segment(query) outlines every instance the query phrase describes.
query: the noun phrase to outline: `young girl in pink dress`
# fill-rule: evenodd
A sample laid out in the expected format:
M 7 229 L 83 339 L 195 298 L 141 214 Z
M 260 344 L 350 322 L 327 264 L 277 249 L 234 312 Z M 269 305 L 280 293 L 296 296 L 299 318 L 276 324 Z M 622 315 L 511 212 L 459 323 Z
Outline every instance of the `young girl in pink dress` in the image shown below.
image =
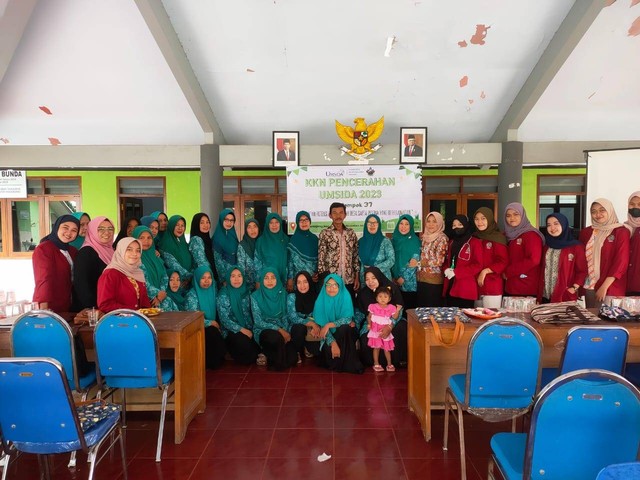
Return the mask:
M 392 315 L 396 312 L 396 306 L 391 304 L 391 292 L 389 287 L 378 287 L 375 292 L 376 303 L 372 303 L 368 308 L 369 315 L 367 319 L 369 331 L 367 336 L 368 338 L 368 346 L 373 349 L 373 356 L 374 362 L 373 369 L 377 372 L 381 372 L 385 370 L 379 363 L 379 357 L 380 349 L 383 348 L 387 363 L 386 371 L 391 372 L 395 371 L 394 365 L 392 364 L 390 351 L 394 350 L 393 336 L 390 331 L 393 327 Z

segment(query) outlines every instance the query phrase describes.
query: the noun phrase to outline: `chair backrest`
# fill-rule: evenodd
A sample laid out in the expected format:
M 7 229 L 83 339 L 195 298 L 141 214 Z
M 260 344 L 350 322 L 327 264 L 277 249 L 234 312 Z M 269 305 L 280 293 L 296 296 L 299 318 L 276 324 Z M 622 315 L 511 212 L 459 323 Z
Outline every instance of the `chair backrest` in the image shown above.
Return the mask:
M 475 332 L 470 341 L 467 353 L 467 368 L 465 390 L 465 406 L 480 408 L 524 408 L 531 403 L 539 387 L 541 368 L 541 357 L 543 349 L 541 338 L 534 328 L 522 321 L 514 319 L 497 319 L 485 323 Z
M 13 325 L 11 331 L 11 352 L 14 357 L 49 357 L 58 360 L 62 365 L 72 388 L 79 390 L 75 351 L 72 331 L 67 322 L 54 312 L 46 310 L 33 310 L 20 316 Z
M 29 444 L 34 453 L 57 453 L 61 443 L 78 442 L 78 448 L 86 449 L 86 444 L 77 415 L 71 391 L 63 368 L 60 362 L 52 358 L 0 358 L 0 434 L 5 452 L 9 453 L 9 443 Z M 46 450 L 32 444 L 47 444 Z
M 96 361 L 100 375 L 106 378 L 111 377 L 124 377 L 157 378 L 158 385 L 162 385 L 159 350 L 155 328 L 149 319 L 135 310 L 119 309 L 104 315 L 98 322 L 94 331 L 94 342 L 96 353 Z
M 560 365 L 560 375 L 580 369 L 598 369 L 607 370 L 622 375 L 624 371 L 629 336 L 629 332 L 624 328 L 619 326 L 578 326 L 572 328 L 568 331 Z
M 530 430 L 527 440 L 524 463 L 524 478 L 540 479 L 595 478 L 602 468 L 611 464 L 637 460 L 640 444 L 640 391 L 620 375 L 603 370 L 585 369 L 572 372 L 555 379 L 541 391 L 534 404 Z

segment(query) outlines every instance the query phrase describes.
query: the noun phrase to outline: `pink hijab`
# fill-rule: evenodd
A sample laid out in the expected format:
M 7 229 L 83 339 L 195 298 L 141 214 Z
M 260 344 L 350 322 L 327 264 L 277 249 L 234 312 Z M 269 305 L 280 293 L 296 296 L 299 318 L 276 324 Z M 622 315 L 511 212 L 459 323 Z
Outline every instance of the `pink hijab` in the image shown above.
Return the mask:
M 640 218 L 635 218 L 629 213 L 627 213 L 627 220 L 624 224 L 630 231 L 632 236 L 636 228 L 640 227 Z M 640 197 L 640 191 L 634 191 L 629 197 L 628 202 L 630 202 L 633 197 Z
M 122 273 L 128 277 L 133 277 L 137 282 L 145 283 L 144 272 L 139 268 L 142 262 L 141 259 L 135 265 L 131 265 L 126 262 L 124 258 L 125 253 L 130 244 L 136 242 L 141 247 L 140 243 L 138 240 L 131 237 L 124 237 L 119 241 L 112 259 L 105 269 L 114 269 Z
M 113 257 L 114 251 L 112 245 L 114 236 L 113 232 L 108 242 L 104 244 L 100 242 L 99 238 L 98 229 L 99 225 L 104 221 L 110 222 L 113 228 L 113 223 L 107 218 L 103 216 L 99 216 L 94 218 L 89 222 L 87 232 L 82 247 L 88 246 L 95 250 L 101 260 L 108 265 Z

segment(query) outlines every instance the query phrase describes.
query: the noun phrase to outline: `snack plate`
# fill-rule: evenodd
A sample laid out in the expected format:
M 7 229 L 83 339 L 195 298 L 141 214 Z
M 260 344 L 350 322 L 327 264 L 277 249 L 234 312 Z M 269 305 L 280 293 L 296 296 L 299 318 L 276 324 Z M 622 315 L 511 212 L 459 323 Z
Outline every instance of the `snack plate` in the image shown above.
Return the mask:
M 142 308 L 137 311 L 148 317 L 157 316 L 163 311 L 157 308 Z
M 462 309 L 462 312 L 466 314 L 469 317 L 482 320 L 490 320 L 498 318 L 502 316 L 501 312 L 496 312 L 492 314 L 488 314 L 483 311 L 485 310 L 481 308 L 475 309 L 468 308 L 466 309 Z

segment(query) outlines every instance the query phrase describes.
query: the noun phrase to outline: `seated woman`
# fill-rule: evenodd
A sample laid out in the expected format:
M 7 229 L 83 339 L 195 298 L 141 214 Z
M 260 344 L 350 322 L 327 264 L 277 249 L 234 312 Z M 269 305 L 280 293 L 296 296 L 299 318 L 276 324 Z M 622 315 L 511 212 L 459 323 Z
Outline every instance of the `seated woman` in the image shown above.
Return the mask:
M 134 228 L 140 225 L 140 220 L 135 217 L 127 217 L 121 225 L 121 228 L 117 235 L 113 245 L 114 250 L 117 246 L 117 245 L 121 239 L 127 237 L 131 237 Z
M 320 335 L 321 341 L 320 345 L 319 366 L 335 371 L 361 374 L 364 370 L 356 349 L 357 334 L 351 324 L 354 318 L 354 311 L 351 296 L 341 277 L 336 274 L 329 274 L 325 278 L 314 307 L 313 315 L 315 323 L 320 327 Z
M 395 262 L 391 271 L 394 283 L 400 287 L 406 308 L 414 308 L 418 306 L 417 283 L 417 279 L 416 275 L 421 253 L 421 242 L 414 230 L 414 220 L 411 215 L 405 214 L 400 216 L 392 237 L 392 241 L 395 257 Z
M 312 315 L 317 295 L 311 274 L 305 271 L 301 271 L 294 277 L 295 283 L 295 291 L 287 295 L 287 309 L 290 328 L 292 332 L 295 330 L 301 330 L 306 337 L 308 332 L 316 341 L 305 342 L 306 349 L 310 356 L 316 355 L 319 351 L 320 329 L 318 325 L 313 319 Z
M 110 262 L 114 254 L 113 246 L 114 228 L 112 222 L 103 216 L 93 218 L 89 223 L 84 244 L 78 253 L 74 262 L 73 284 L 77 298 L 76 302 L 78 310 L 95 307 L 98 305 L 97 294 L 98 280 L 106 267 Z
M 311 222 L 309 213 L 305 211 L 299 211 L 296 216 L 296 229 L 293 234 L 288 245 L 287 290 L 291 293 L 295 287 L 295 281 L 294 277 L 300 272 L 309 272 L 313 280 L 312 287 L 315 291 L 315 283 L 318 277 L 318 237 L 310 231 Z
M 216 303 L 216 289 L 211 268 L 207 266 L 201 266 L 195 269 L 193 277 L 193 288 L 186 294 L 185 311 L 201 311 L 204 313 L 205 333 L 205 360 L 206 368 L 211 369 L 216 369 L 223 365 L 226 352 L 225 344 L 217 318 Z
M 168 277 L 163 263 L 157 256 L 151 231 L 148 227 L 142 226 L 138 226 L 132 231 L 132 236 L 138 240 L 142 248 L 142 263 L 140 267 L 144 274 L 147 292 L 152 306 L 167 311 L 176 311 L 179 309 L 167 294 Z
M 72 270 L 77 251 L 71 244 L 75 239 L 78 233 L 80 224 L 78 219 L 71 215 L 63 215 L 57 219 L 50 234 L 42 238 L 32 255 L 35 286 L 33 301 L 41 304 L 46 303 L 48 309 L 58 313 L 74 311 L 73 306 L 73 299 Z
M 254 322 L 254 337 L 261 347 L 266 358 L 268 368 L 272 370 L 282 370 L 294 366 L 297 362 L 297 354 L 302 348 L 305 336 L 304 330 L 295 329 L 291 334 L 289 330 L 289 323 L 287 315 L 286 292 L 280 280 L 278 269 L 271 267 L 264 267 L 260 274 L 261 284 L 259 288 L 251 294 L 251 306 Z
M 395 347 L 391 354 L 393 364 L 401 366 L 406 365 L 407 359 L 407 322 L 401 317 L 404 303 L 402 295 L 398 287 L 394 284 L 376 267 L 369 267 L 365 272 L 364 285 L 358 293 L 358 310 L 357 315 L 358 319 L 360 342 L 360 358 L 365 366 L 374 366 L 373 350 L 368 344 L 368 334 L 369 330 L 367 322 L 363 321 L 367 316 L 370 305 L 376 304 L 375 292 L 380 287 L 390 289 L 391 295 L 390 304 L 396 306 L 396 311 L 392 317 L 393 326 L 384 327 L 380 337 L 385 338 L 391 333 L 394 339 Z M 386 360 L 383 355 L 381 359 L 382 366 L 386 366 Z
M 381 223 L 380 219 L 376 214 L 372 214 L 366 217 L 362 237 L 358 242 L 358 251 L 360 259 L 360 285 L 364 284 L 364 273 L 367 268 L 371 266 L 375 266 L 388 278 L 392 278 L 391 271 L 395 263 L 395 255 L 392 243 L 382 232 Z
M 186 220 L 181 215 L 173 215 L 169 221 L 166 232 L 159 245 L 162 254 L 162 258 L 167 268 L 175 269 L 180 272 L 180 275 L 183 282 L 183 286 L 188 286 L 192 276 L 193 276 L 194 264 L 192 256 L 189 250 L 189 245 L 184 235 L 186 224 Z
M 489 308 L 497 308 L 501 307 L 504 284 L 502 275 L 508 264 L 509 259 L 506 238 L 495 221 L 493 211 L 486 207 L 480 207 L 474 215 L 474 221 L 477 231 L 472 234 L 482 241 L 482 268 L 477 278 L 480 299 L 476 302 L 478 306 Z
M 238 246 L 237 254 L 238 264 L 239 268 L 245 273 L 245 282 L 251 292 L 255 291 L 257 279 L 257 272 L 255 264 L 255 248 L 257 239 L 260 233 L 258 221 L 253 218 L 245 220 L 245 232 L 241 241 Z
M 166 272 L 168 280 L 167 290 L 166 288 L 167 295 L 174 303 L 179 311 L 187 311 L 186 304 L 186 295 L 188 292 L 183 288 L 180 273 L 174 269 L 167 269 Z
M 220 290 L 217 300 L 217 308 L 220 321 L 222 335 L 225 339 L 226 346 L 232 358 L 239 364 L 248 365 L 255 362 L 260 352 L 260 348 L 253 338 L 253 322 L 250 309 L 251 301 L 250 293 L 245 283 L 243 274 L 239 268 L 233 267 L 228 273 L 224 287 Z
M 218 221 L 213 237 L 213 254 L 215 262 L 215 268 L 217 269 L 221 284 L 228 278 L 231 268 L 238 264 L 237 256 L 238 244 L 239 244 L 235 227 L 236 218 L 232 209 L 227 208 L 220 213 Z
M 78 251 L 81 248 L 84 242 L 88 226 L 91 219 L 87 213 L 78 211 L 72 214 L 75 218 L 79 220 L 80 224 L 79 231 L 77 236 L 75 240 L 68 245 L 75 247 Z
M 125 237 L 119 242 L 112 259 L 103 272 L 98 281 L 98 290 L 97 294 L 98 308 L 103 312 L 107 313 L 119 309 L 129 309 L 134 310 L 151 307 L 146 288 L 144 274 L 140 268 L 141 262 L 141 246 L 138 240 L 130 237 Z
M 260 236 L 256 241 L 255 258 L 256 269 L 260 271 L 267 266 L 275 268 L 280 283 L 285 285 L 287 278 L 288 252 L 288 247 L 289 239 L 282 229 L 282 218 L 276 213 L 269 213 L 266 218 L 266 225 Z

